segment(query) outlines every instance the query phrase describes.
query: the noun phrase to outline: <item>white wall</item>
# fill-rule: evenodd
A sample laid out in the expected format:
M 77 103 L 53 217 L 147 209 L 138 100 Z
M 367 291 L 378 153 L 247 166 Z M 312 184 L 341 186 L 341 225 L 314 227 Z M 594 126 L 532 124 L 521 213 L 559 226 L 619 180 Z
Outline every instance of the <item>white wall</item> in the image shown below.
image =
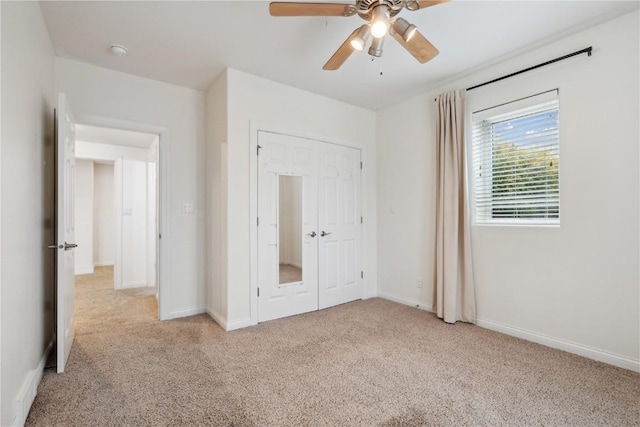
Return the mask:
M 557 228 L 473 226 L 472 236 L 479 324 L 636 370 L 640 370 L 639 245 L 639 14 L 635 12 L 453 82 L 440 89 L 378 112 L 378 186 L 379 294 L 407 303 L 431 307 L 434 251 L 435 147 L 433 122 L 435 117 L 434 100 L 436 93 L 466 87 L 593 45 L 593 57 L 584 55 L 469 92 L 468 109 L 473 111 L 559 87 L 560 103 L 561 226 Z M 425 278 L 425 286 L 418 290 L 415 280 L 420 277 Z
M 204 181 L 204 92 L 172 85 L 57 57 L 55 63 L 56 90 L 67 94 L 79 123 L 95 125 L 105 118 L 117 120 L 130 128 L 140 124 L 155 128 L 159 127 L 167 130 L 160 141 L 161 149 L 160 156 L 168 163 L 169 169 L 162 172 L 168 184 L 161 191 L 168 195 L 167 213 L 162 219 L 161 229 L 163 246 L 168 251 L 162 254 L 160 269 L 166 274 L 160 284 L 160 313 L 162 318 L 180 317 L 201 312 L 205 309 L 205 266 Z M 194 202 L 194 214 L 182 214 L 182 202 Z
M 147 185 L 146 180 L 147 176 L 146 163 L 134 160 L 124 159 L 122 165 L 122 224 L 122 271 L 121 284 L 123 288 L 143 286 L 147 285 L 147 261 L 146 257 L 147 247 Z
M 93 229 L 94 243 L 94 247 L 93 266 L 105 266 L 114 264 L 115 256 L 115 223 L 114 219 L 115 215 L 114 202 L 114 166 L 111 164 L 106 164 L 94 163 L 94 225 Z
M 227 245 L 228 245 L 226 228 L 227 218 L 227 201 L 228 193 L 227 170 L 228 113 L 227 109 L 228 101 L 228 89 L 227 70 L 219 76 L 206 93 L 207 141 L 206 153 L 207 171 L 206 181 L 207 217 L 207 311 L 220 323 L 226 322 L 228 305 L 227 266 L 228 258 Z
M 78 246 L 75 250 L 75 274 L 92 274 L 94 270 L 94 168 L 93 161 L 77 159 L 75 167 L 75 242 Z
M 156 286 L 156 260 L 157 256 L 156 252 L 157 226 L 157 174 L 155 162 L 148 162 L 146 165 L 147 178 L 146 183 L 146 205 L 147 212 L 146 225 L 147 229 L 146 268 L 146 284 L 151 287 Z
M 255 256 L 251 256 L 251 226 L 255 221 L 255 213 L 251 205 L 255 195 L 251 195 L 250 176 L 255 173 L 256 157 L 250 148 L 252 127 L 281 131 L 362 148 L 364 166 L 363 175 L 363 210 L 364 214 L 363 245 L 363 261 L 365 284 L 365 297 L 375 295 L 377 274 L 376 257 L 376 208 L 375 113 L 370 111 L 234 70 L 228 69 L 220 82 L 214 83 L 208 94 L 209 106 L 207 113 L 211 120 L 221 120 L 226 113 L 227 122 L 217 124 L 227 131 L 228 143 L 223 140 L 224 135 L 213 133 L 215 129 L 208 135 L 213 153 L 209 161 L 226 163 L 227 169 L 218 182 L 216 176 L 211 196 L 220 202 L 219 208 L 225 210 L 226 218 L 215 218 L 214 228 L 220 226 L 227 237 L 220 240 L 222 246 L 213 251 L 220 251 L 221 272 L 211 272 L 222 285 L 213 284 L 210 291 L 220 294 L 220 288 L 226 288 L 228 293 L 226 301 L 227 316 L 217 312 L 213 306 L 208 307 L 214 318 L 224 324 L 228 330 L 252 324 L 252 313 L 251 274 L 255 275 Z M 226 80 L 226 106 L 215 100 L 215 93 L 225 93 L 224 89 L 220 87 Z M 253 321 L 258 321 L 254 314 Z
M 99 160 L 114 161 L 120 158 L 126 158 L 134 160 L 147 161 L 149 154 L 148 149 L 120 145 L 99 143 L 84 141 L 76 141 L 76 158 L 92 159 Z
M 55 106 L 53 73 L 54 63 L 53 51 L 45 24 L 37 2 L 1 2 L 1 54 L 2 58 L 1 93 L 1 200 L 1 306 L 0 397 L 0 425 L 7 426 L 23 423 L 36 391 L 44 365 L 46 350 L 53 336 L 54 252 L 45 248 L 54 242 L 54 191 L 53 112 Z

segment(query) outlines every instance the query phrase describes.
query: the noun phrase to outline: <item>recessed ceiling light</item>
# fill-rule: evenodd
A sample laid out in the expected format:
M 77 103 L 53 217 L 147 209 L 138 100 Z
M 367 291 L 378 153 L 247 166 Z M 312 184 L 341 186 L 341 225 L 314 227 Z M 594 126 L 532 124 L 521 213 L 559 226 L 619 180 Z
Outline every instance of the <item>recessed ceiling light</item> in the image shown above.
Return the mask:
M 113 54 L 114 54 L 121 57 L 126 55 L 128 51 L 128 49 L 124 46 L 117 44 L 113 44 L 109 47 Z

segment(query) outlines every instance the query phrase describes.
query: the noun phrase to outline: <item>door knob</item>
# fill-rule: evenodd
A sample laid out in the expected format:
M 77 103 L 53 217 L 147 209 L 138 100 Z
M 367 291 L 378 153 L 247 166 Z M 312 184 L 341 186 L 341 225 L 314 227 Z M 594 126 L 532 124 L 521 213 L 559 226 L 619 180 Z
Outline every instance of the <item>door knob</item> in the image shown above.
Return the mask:
M 332 232 L 326 232 L 323 230 L 320 235 L 322 237 L 327 236 L 332 234 Z
M 317 235 L 315 231 L 311 231 L 313 232 L 306 234 L 309 236 L 313 238 L 314 237 Z
M 70 243 L 65 242 L 64 248 L 66 252 L 67 251 L 71 249 L 75 248 L 79 245 L 73 243 L 69 244 Z

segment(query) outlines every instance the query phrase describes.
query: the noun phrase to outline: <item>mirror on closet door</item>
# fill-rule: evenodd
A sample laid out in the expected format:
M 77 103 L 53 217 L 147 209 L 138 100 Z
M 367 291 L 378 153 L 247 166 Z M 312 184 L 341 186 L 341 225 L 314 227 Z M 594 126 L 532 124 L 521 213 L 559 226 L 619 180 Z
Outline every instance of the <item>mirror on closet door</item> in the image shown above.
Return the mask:
M 278 233 L 279 245 L 278 249 L 279 275 L 279 285 L 297 283 L 302 282 L 302 245 L 303 241 L 302 236 L 302 213 L 303 209 L 302 200 L 302 176 L 279 175 L 278 193 L 279 197 L 278 204 Z

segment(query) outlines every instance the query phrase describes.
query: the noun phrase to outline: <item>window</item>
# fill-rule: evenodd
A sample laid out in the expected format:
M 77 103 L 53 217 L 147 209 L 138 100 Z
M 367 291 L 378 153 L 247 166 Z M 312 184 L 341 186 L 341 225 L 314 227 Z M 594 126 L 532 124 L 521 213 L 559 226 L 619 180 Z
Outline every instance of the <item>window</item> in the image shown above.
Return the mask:
M 556 90 L 478 112 L 472 115 L 473 140 L 473 175 L 475 190 L 475 223 L 526 224 L 559 224 L 560 213 L 558 120 L 559 112 L 557 94 Z

